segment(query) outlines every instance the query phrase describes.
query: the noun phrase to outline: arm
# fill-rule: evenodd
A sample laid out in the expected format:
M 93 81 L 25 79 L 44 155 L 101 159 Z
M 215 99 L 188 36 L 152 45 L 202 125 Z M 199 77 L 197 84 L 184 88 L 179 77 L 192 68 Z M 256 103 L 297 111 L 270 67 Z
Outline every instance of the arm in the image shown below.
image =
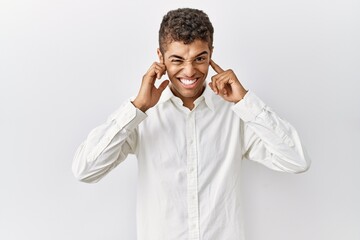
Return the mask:
M 242 100 L 233 106 L 233 111 L 244 121 L 243 130 L 243 154 L 244 158 L 258 162 L 274 170 L 293 173 L 300 173 L 308 170 L 310 163 L 309 159 L 304 150 L 297 132 L 294 127 L 280 117 L 260 100 L 255 94 L 249 91 Z
M 97 182 L 126 158 L 129 153 L 134 153 L 137 145 L 137 127 L 146 117 L 145 111 L 153 106 L 159 101 L 161 94 L 168 84 L 168 80 L 163 81 L 157 89 L 155 86 L 156 77 L 159 80 L 166 70 L 165 65 L 155 62 L 151 66 L 144 76 L 142 82 L 138 95 L 133 102 L 129 102 L 125 104 L 117 111 L 103 124 L 91 131 L 87 138 L 79 147 L 76 152 L 73 162 L 72 169 L 75 177 L 82 181 L 90 183 Z
M 81 181 L 91 183 L 99 181 L 103 177 L 126 158 L 129 153 L 134 153 L 137 145 L 137 135 L 136 133 L 138 124 L 146 118 L 146 114 L 135 108 L 134 105 L 128 102 L 110 116 L 106 122 L 92 130 L 85 141 L 78 148 L 74 157 L 72 168 L 74 176 Z
M 310 167 L 310 162 L 307 156 L 305 156 L 305 152 L 298 135 L 295 129 L 287 122 L 279 117 L 257 97 L 254 93 L 246 91 L 232 70 L 225 71 L 211 60 L 211 65 L 218 74 L 212 77 L 212 82 L 209 84 L 213 91 L 227 101 L 235 103 L 232 110 L 244 121 L 243 134 L 243 156 L 247 159 L 259 162 L 272 169 L 287 172 L 298 173 L 306 171 Z

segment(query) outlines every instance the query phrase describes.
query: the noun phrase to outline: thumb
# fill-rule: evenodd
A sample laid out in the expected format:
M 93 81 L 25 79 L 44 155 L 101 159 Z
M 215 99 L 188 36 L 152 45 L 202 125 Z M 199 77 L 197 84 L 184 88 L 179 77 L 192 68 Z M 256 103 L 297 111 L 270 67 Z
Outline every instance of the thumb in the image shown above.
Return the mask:
M 163 92 L 168 85 L 169 84 L 169 80 L 166 80 L 162 82 L 158 88 L 159 91 L 162 92 Z

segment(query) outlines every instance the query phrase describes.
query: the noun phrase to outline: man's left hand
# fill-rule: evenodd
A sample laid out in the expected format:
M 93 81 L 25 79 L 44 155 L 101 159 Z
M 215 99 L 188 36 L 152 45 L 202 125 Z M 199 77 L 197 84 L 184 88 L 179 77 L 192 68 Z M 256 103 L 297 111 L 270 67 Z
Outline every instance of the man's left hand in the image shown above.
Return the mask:
M 236 103 L 240 101 L 244 97 L 247 92 L 240 82 L 237 78 L 235 74 L 231 69 L 227 70 L 224 70 L 212 60 L 211 59 L 210 64 L 211 66 L 217 74 L 215 75 L 211 78 L 212 82 L 209 83 L 210 88 L 216 93 L 214 94 L 220 95 L 223 99 L 227 101 Z

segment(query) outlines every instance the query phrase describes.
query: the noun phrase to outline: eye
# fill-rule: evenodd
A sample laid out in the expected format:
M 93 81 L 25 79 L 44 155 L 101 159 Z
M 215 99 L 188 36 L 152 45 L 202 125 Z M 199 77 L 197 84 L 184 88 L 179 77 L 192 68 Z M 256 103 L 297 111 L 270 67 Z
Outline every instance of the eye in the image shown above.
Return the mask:
M 172 63 L 176 65 L 179 65 L 183 63 L 183 60 L 177 59 L 172 59 L 171 62 Z
M 205 62 L 206 58 L 203 56 L 199 56 L 201 57 L 197 57 L 195 60 L 196 63 L 201 63 Z

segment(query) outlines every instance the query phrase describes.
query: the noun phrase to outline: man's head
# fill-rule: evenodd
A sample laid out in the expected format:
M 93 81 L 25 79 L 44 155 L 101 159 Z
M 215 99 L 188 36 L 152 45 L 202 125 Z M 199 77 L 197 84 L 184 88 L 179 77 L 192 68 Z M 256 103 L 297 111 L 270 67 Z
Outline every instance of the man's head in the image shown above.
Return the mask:
M 171 11 L 165 15 L 161 24 L 159 34 L 159 45 L 158 53 L 160 62 L 165 64 L 167 73 L 171 83 L 170 88 L 175 95 L 181 98 L 185 106 L 191 107 L 193 103 L 203 92 L 205 80 L 207 76 L 211 58 L 213 46 L 213 27 L 207 15 L 200 10 L 185 8 Z
M 166 51 L 167 44 L 173 42 L 173 41 L 182 42 L 185 44 L 189 44 L 197 40 L 201 40 L 209 44 L 209 49 L 212 49 L 214 29 L 206 13 L 200 10 L 196 9 L 184 8 L 179 9 L 170 11 L 164 16 L 160 26 L 159 35 L 159 47 L 162 54 Z

